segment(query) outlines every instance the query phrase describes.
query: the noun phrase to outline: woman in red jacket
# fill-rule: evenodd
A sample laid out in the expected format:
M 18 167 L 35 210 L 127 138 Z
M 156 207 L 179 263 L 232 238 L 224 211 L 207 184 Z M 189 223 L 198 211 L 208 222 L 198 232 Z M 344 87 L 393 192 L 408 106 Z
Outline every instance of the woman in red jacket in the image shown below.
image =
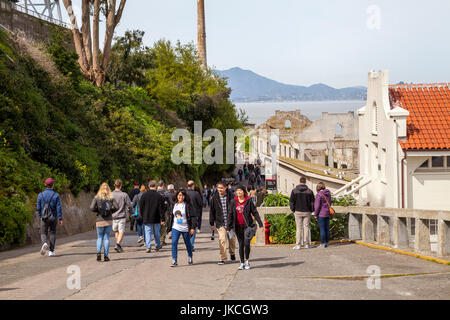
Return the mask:
M 245 232 L 248 227 L 256 228 L 253 218 L 254 217 L 258 223 L 259 227 L 263 229 L 263 224 L 255 205 L 247 193 L 245 186 L 238 186 L 236 189 L 236 197 L 230 201 L 233 216 L 235 230 L 239 245 L 240 265 L 238 270 L 250 269 L 249 257 L 250 253 L 250 246 L 251 238 L 247 237 Z

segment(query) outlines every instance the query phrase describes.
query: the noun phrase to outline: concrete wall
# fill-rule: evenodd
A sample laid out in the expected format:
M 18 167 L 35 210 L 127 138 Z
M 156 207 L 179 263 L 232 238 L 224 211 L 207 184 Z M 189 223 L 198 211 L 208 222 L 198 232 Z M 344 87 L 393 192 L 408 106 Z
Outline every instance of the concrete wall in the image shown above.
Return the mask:
M 52 26 L 71 35 L 71 30 L 55 25 L 49 23 L 49 22 L 41 20 L 33 16 L 14 10 L 8 1 L 4 0 L 0 0 L 0 23 L 15 33 L 22 34 L 28 38 L 40 42 L 48 42 L 50 38 L 50 31 Z M 70 49 L 75 50 L 73 43 L 66 44 Z
M 95 194 L 82 192 L 76 197 L 70 193 L 62 194 L 61 197 L 63 216 L 63 226 L 57 226 L 57 238 L 59 237 L 68 236 L 89 231 L 95 228 L 96 215 L 88 209 Z M 25 243 L 28 244 L 40 243 L 40 221 L 38 216 L 34 212 L 33 216 L 33 220 L 32 224 L 27 226 L 26 233 Z

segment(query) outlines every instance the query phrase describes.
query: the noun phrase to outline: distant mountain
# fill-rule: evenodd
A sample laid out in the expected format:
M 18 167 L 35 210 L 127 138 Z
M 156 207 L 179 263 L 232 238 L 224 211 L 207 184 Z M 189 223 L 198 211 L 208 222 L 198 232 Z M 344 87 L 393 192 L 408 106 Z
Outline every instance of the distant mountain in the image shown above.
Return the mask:
M 362 100 L 366 98 L 366 88 L 361 86 L 338 89 L 333 88 L 325 84 L 320 83 L 308 87 L 302 86 L 284 84 L 259 75 L 249 70 L 244 70 L 237 67 L 223 71 L 215 70 L 216 73 L 227 78 L 229 86 L 232 90 L 231 99 L 235 102 L 268 101 L 304 101 L 327 100 Z

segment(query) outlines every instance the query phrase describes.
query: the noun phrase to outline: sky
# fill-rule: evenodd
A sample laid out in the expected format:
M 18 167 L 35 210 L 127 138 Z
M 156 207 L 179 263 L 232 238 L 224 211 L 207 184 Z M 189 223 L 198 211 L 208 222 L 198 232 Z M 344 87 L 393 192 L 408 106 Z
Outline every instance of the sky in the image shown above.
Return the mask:
M 261 75 L 283 83 L 299 85 L 311 85 L 317 83 L 324 83 L 337 88 L 367 85 L 367 75 L 370 70 L 389 70 L 390 83 L 406 82 L 411 83 L 450 82 L 450 1 L 446 0 L 371 0 L 205 0 L 208 66 L 221 70 L 237 67 L 253 71 Z M 197 42 L 197 16 L 195 0 L 128 0 L 121 22 L 116 30 L 116 35 L 122 35 L 127 30 L 139 29 L 145 31 L 144 41 L 147 46 L 162 38 L 175 42 L 179 39 L 182 43 Z M 81 6 L 81 0 L 73 0 L 74 4 Z

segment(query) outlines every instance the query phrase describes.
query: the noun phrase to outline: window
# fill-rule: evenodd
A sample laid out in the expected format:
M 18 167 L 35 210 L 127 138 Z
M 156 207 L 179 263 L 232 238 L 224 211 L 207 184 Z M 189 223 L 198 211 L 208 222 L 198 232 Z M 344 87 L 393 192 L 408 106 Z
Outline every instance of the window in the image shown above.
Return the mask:
M 444 166 L 444 158 L 443 156 L 437 157 L 432 157 L 432 161 L 431 161 L 433 169 L 434 168 L 443 168 Z
M 285 129 L 291 129 L 291 121 L 290 120 L 286 120 L 285 123 Z
M 449 171 L 450 169 L 450 161 L 449 156 L 430 156 L 432 157 L 427 157 L 427 159 L 421 164 L 417 170 L 419 172 L 432 171 L 430 172 Z
M 372 112 L 372 122 L 373 127 L 372 129 L 374 133 L 377 133 L 378 131 L 378 108 L 376 102 L 373 103 Z
M 422 168 L 428 168 L 429 166 L 429 160 L 428 159 L 419 167 Z
M 342 125 L 338 123 L 337 125 L 336 123 L 335 132 L 335 137 L 342 137 Z

